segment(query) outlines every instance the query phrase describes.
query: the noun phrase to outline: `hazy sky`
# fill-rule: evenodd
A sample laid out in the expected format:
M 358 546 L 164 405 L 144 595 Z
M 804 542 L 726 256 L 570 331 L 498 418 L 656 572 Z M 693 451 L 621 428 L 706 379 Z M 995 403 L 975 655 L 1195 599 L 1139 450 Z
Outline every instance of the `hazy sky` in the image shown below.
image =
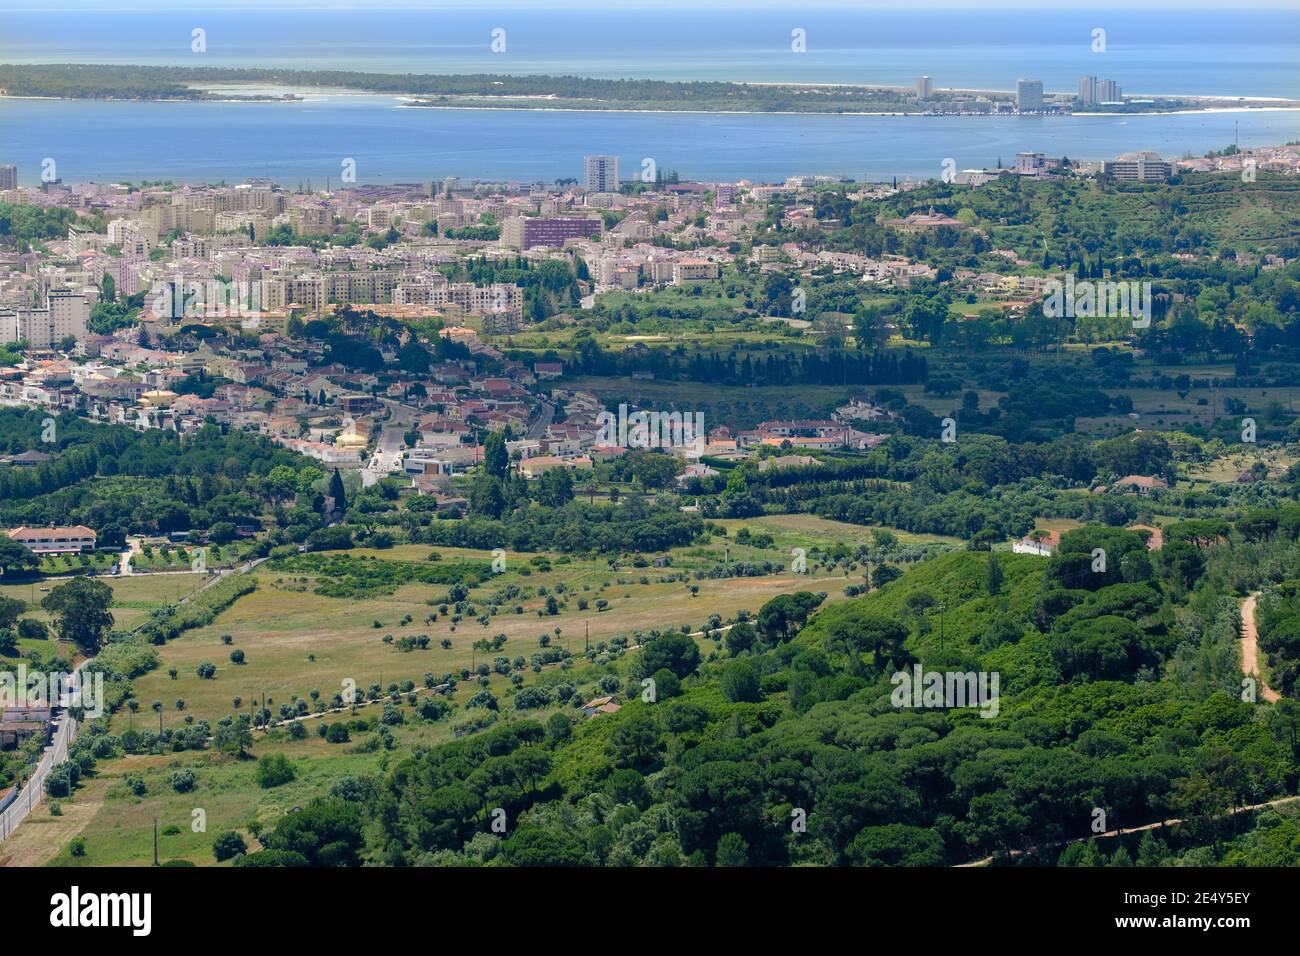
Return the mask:
M 0 10 L 141 10 L 318 9 L 473 9 L 489 11 L 495 9 L 663 9 L 677 7 L 695 9 L 790 9 L 792 13 L 814 8 L 893 9 L 951 9 L 972 10 L 1019 9 L 1044 11 L 1114 9 L 1135 10 L 1225 10 L 1225 0 L 813 0 L 804 3 L 797 0 L 623 0 L 445 0 L 261 0 L 0 0 Z M 1233 10 L 1300 10 L 1300 0 L 1244 0 L 1230 4 Z

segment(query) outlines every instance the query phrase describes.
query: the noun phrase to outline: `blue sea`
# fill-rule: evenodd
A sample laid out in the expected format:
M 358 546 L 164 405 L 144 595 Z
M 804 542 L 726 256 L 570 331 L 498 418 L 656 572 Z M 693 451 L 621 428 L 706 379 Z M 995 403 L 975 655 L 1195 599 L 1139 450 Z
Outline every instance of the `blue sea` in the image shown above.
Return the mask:
M 0 1 L 0 62 L 76 62 L 268 67 L 438 73 L 540 73 L 611 77 L 911 85 L 924 72 L 941 88 L 1011 89 L 1018 77 L 1041 78 L 1049 90 L 1072 90 L 1084 72 L 1117 80 L 1126 92 L 1300 98 L 1300 12 L 1150 13 L 1103 12 L 786 10 L 650 7 L 634 10 L 197 9 L 186 12 L 30 9 L 35 0 Z M 0 100 L 0 162 L 17 162 L 22 182 L 34 182 L 43 158 L 53 158 L 64 181 L 135 179 L 211 180 L 271 176 L 289 185 L 337 178 L 343 158 L 355 158 L 360 182 L 412 182 L 447 176 L 528 182 L 580 175 L 584 153 L 616 152 L 630 171 L 646 157 L 689 178 L 777 180 L 800 172 L 871 178 L 937 175 L 948 157 L 964 168 L 1010 161 L 1020 149 L 1094 160 L 1139 148 L 1176 156 L 1216 148 L 1300 141 L 1300 112 L 1261 111 L 1149 116 L 975 117 L 807 116 L 410 109 L 394 97 L 314 94 L 298 103 L 132 103 Z M 194 29 L 206 31 L 206 53 L 191 52 Z M 791 32 L 803 30 L 807 52 L 791 51 Z M 505 52 L 491 52 L 492 31 L 504 30 Z M 1105 30 L 1105 52 L 1094 51 L 1096 29 Z

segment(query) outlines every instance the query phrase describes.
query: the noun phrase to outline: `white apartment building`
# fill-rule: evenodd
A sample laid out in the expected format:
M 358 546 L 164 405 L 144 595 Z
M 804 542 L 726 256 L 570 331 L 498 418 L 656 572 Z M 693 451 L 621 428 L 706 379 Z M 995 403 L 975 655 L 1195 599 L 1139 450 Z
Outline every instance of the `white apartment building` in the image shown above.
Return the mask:
M 265 238 L 269 230 L 269 222 L 264 215 L 239 211 L 223 211 L 216 214 L 214 218 L 214 230 L 219 233 L 235 233 L 240 235 L 245 243 L 249 243 L 249 232 L 251 227 L 254 240 L 261 240 Z
M 1081 105 L 1088 106 L 1094 106 L 1103 103 L 1112 103 L 1122 101 L 1122 91 L 1116 80 L 1102 79 L 1092 75 L 1085 75 L 1079 79 L 1077 94 L 1077 98 Z
M 680 284 L 699 281 L 707 281 L 717 279 L 719 275 L 719 268 L 716 263 L 703 259 L 680 259 L 673 264 L 673 284 Z
M 1040 152 L 1021 152 L 1016 155 L 1015 172 L 1020 175 L 1040 175 L 1047 171 L 1047 163 L 1045 154 Z
M 619 187 L 619 160 L 617 156 L 607 155 L 591 155 L 584 158 L 584 184 L 589 192 L 617 192 Z
M 1043 84 L 1041 80 L 1018 79 L 1016 85 L 1016 109 L 1021 112 L 1037 111 L 1043 108 Z
M 84 343 L 87 334 L 90 304 L 87 294 L 67 289 L 53 289 L 48 294 L 45 308 L 0 309 L 0 345 L 21 341 L 33 349 L 49 349 L 71 335 L 79 344 Z

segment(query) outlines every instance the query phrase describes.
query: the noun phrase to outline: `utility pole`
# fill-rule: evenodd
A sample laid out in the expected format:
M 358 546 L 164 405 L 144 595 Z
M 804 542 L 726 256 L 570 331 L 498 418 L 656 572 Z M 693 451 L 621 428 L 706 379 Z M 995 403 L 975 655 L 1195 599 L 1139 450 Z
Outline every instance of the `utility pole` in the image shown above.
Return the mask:
M 589 643 L 589 620 L 588 622 L 584 622 L 585 626 L 585 636 L 584 653 L 589 653 L 590 646 Z
M 153 866 L 159 866 L 158 851 L 158 841 L 157 820 L 155 816 L 153 819 Z

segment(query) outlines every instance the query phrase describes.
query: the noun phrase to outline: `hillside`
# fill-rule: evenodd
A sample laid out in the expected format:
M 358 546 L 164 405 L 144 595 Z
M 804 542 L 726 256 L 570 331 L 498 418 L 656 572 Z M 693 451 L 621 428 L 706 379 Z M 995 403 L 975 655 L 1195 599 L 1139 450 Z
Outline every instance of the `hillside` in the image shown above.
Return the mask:
M 1106 584 L 1094 590 L 1043 590 L 1049 562 L 1034 557 L 1000 556 L 1001 579 L 990 594 L 989 554 L 963 551 L 928 561 L 874 594 L 826 608 L 791 641 L 782 640 L 776 617 L 765 607 L 752 634 L 728 635 L 719 655 L 696 668 L 689 647 L 666 635 L 632 658 L 626 674 L 630 700 L 619 713 L 589 719 L 570 733 L 568 720 L 521 721 L 405 759 L 382 782 L 378 806 L 386 857 L 411 863 L 782 864 L 942 865 L 1043 844 L 1033 860 L 1052 863 L 1057 841 L 1088 836 L 1100 813 L 1108 826 L 1132 826 L 1178 812 L 1211 820 L 1223 808 L 1288 791 L 1289 747 L 1242 702 L 1208 685 L 1191 685 L 1171 663 L 1178 644 L 1207 649 L 1223 635 L 1217 624 L 1183 608 L 1175 625 L 1166 612 L 1171 583 L 1160 570 L 1146 582 Z M 1001 678 L 998 721 L 970 708 L 906 709 L 892 706 L 890 674 L 919 661 L 925 671 L 984 668 Z M 646 703 L 634 694 L 645 671 L 677 670 L 681 694 Z M 1174 847 L 1154 837 L 1121 852 L 1167 857 L 1195 846 L 1215 824 L 1173 837 Z M 486 836 L 485 820 L 506 820 L 505 841 Z M 946 604 L 940 650 L 936 605 Z M 1045 611 L 1039 594 L 1057 594 L 1057 605 Z

